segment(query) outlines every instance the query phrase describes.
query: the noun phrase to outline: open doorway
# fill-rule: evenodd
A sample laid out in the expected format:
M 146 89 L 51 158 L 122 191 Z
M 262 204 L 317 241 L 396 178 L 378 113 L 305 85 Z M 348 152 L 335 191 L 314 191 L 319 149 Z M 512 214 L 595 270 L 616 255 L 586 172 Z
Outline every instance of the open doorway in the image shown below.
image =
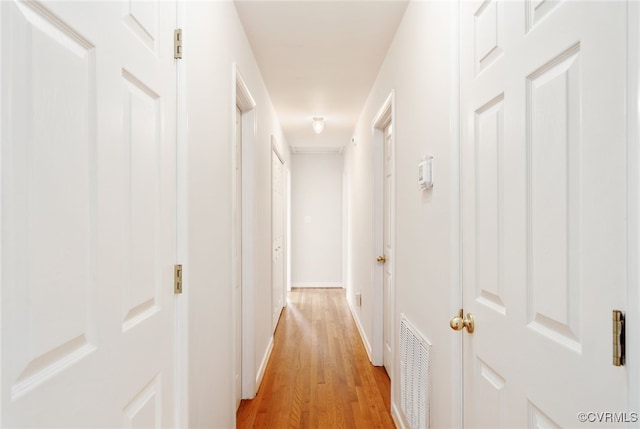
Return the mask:
M 389 376 L 393 381 L 394 319 L 394 243 L 395 239 L 394 228 L 395 221 L 394 202 L 394 135 L 393 106 L 394 94 L 392 93 L 385 101 L 373 122 L 374 139 L 375 185 L 375 221 L 375 247 L 377 254 L 374 278 L 377 293 L 375 311 L 377 315 L 374 327 L 374 343 L 372 360 L 375 365 L 383 365 Z
M 256 380 L 251 374 L 255 374 L 255 363 L 253 358 L 255 354 L 254 283 L 253 255 L 254 251 L 254 197 L 255 193 L 253 175 L 255 128 L 255 110 L 256 104 L 238 70 L 234 64 L 234 78 L 235 102 L 232 115 L 235 133 L 232 154 L 235 171 L 233 178 L 234 186 L 233 208 L 234 236 L 232 242 L 234 273 L 233 285 L 234 289 L 233 299 L 235 331 L 235 354 L 234 375 L 236 408 L 240 403 L 240 399 L 252 398 L 256 391 Z

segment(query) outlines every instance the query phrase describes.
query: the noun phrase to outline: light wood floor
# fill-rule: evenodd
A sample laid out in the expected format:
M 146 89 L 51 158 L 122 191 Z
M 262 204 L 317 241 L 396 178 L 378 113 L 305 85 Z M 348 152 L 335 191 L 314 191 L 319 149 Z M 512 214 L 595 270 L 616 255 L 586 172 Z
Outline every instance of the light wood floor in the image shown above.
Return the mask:
M 237 413 L 237 428 L 394 428 L 389 409 L 390 381 L 383 367 L 375 367 L 371 365 L 350 312 L 342 289 L 305 289 L 293 289 L 289 296 L 288 306 L 283 312 L 275 334 L 273 351 L 257 396 L 252 400 L 243 400 Z

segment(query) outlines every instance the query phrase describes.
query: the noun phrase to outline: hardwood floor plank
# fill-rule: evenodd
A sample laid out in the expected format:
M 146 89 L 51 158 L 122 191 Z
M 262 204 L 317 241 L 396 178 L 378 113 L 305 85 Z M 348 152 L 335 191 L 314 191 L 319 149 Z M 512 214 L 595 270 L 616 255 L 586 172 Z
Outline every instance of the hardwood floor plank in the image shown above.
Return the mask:
M 384 368 L 371 365 L 350 312 L 342 289 L 305 289 L 293 289 L 289 294 L 288 307 L 284 310 L 274 337 L 274 346 L 259 392 L 253 400 L 243 400 L 237 412 L 237 428 L 395 428 L 390 413 L 390 382 Z

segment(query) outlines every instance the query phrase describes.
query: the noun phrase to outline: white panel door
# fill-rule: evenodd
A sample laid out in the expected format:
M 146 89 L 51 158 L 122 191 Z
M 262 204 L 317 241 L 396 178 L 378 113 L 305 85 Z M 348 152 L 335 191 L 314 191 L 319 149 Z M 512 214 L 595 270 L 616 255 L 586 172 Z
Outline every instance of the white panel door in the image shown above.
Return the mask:
M 111 427 L 174 427 L 173 359 L 174 354 L 173 267 L 175 256 L 175 67 L 172 55 L 175 2 L 24 2 L 4 1 L 0 5 L 2 59 L 1 72 L 1 217 L 2 361 L 1 365 L 2 427 L 16 427 Z
M 384 130 L 384 144 L 383 155 L 384 159 L 383 170 L 384 179 L 383 214 L 383 242 L 384 256 L 385 260 L 383 264 L 383 363 L 388 375 L 392 375 L 391 371 L 393 360 L 393 342 L 391 332 L 393 312 L 391 307 L 392 299 L 392 284 L 393 280 L 392 273 L 392 266 L 394 259 L 391 237 L 392 225 L 391 206 L 393 187 L 393 124 L 389 124 Z
M 274 149 L 272 152 L 272 317 L 273 331 L 276 327 L 281 313 L 284 306 L 285 280 L 284 239 L 284 204 L 285 200 L 284 195 L 284 170 L 283 163 Z
M 462 219 L 464 312 L 474 314 L 476 327 L 472 335 L 463 330 L 465 427 L 580 427 L 579 412 L 626 412 L 626 368 L 612 366 L 612 309 L 626 309 L 626 229 L 625 132 L 626 8 L 625 2 L 537 1 L 487 1 L 461 2 L 461 31 Z

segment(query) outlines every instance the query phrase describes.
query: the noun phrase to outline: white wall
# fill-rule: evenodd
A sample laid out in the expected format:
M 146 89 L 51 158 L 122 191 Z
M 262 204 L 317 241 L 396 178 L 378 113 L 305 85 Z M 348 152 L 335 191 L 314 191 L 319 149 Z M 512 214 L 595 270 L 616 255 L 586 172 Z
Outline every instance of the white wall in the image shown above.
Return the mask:
M 232 2 L 185 2 L 183 30 L 187 121 L 186 140 L 187 208 L 186 223 L 188 230 L 184 266 L 185 274 L 184 297 L 188 302 L 188 426 L 196 428 L 235 428 L 235 407 L 233 389 L 234 362 L 233 295 L 232 275 L 233 271 L 231 244 L 233 231 L 232 200 L 234 170 L 232 162 L 235 124 L 233 120 L 235 105 L 232 66 L 235 62 L 256 102 L 256 124 L 254 184 L 256 192 L 255 208 L 258 215 L 255 226 L 255 298 L 254 319 L 256 369 L 262 361 L 271 340 L 271 242 L 270 178 L 271 134 L 275 136 L 286 163 L 290 162 L 286 141 L 279 127 L 275 113 L 252 52 Z
M 292 193 L 291 222 L 292 246 L 291 250 L 292 272 L 292 287 L 342 287 L 343 239 L 343 154 L 293 154 L 292 159 Z
M 389 95 L 395 90 L 396 239 L 395 258 L 395 307 L 393 315 L 398 333 L 400 313 L 404 314 L 431 341 L 432 389 L 431 417 L 433 427 L 454 427 L 457 410 L 456 396 L 458 389 L 451 357 L 460 336 L 453 335 L 447 323 L 458 303 L 455 271 L 456 261 L 451 257 L 455 212 L 452 208 L 456 192 L 450 177 L 457 158 L 450 134 L 450 85 L 455 76 L 451 67 L 450 4 L 446 2 L 411 2 L 364 107 L 354 133 L 357 145 L 349 145 L 345 155 L 345 169 L 348 182 L 348 250 L 349 277 L 347 281 L 347 296 L 364 334 L 366 343 L 372 344 L 373 323 L 378 316 L 373 309 L 375 253 L 373 236 L 374 230 L 374 163 L 372 122 Z M 417 191 L 417 164 L 425 154 L 433 154 L 435 186 L 431 191 Z M 392 379 L 392 406 L 399 410 L 399 377 Z M 393 374 L 399 373 L 398 343 L 396 335 Z M 354 295 L 357 291 L 362 293 L 362 307 L 354 307 Z

